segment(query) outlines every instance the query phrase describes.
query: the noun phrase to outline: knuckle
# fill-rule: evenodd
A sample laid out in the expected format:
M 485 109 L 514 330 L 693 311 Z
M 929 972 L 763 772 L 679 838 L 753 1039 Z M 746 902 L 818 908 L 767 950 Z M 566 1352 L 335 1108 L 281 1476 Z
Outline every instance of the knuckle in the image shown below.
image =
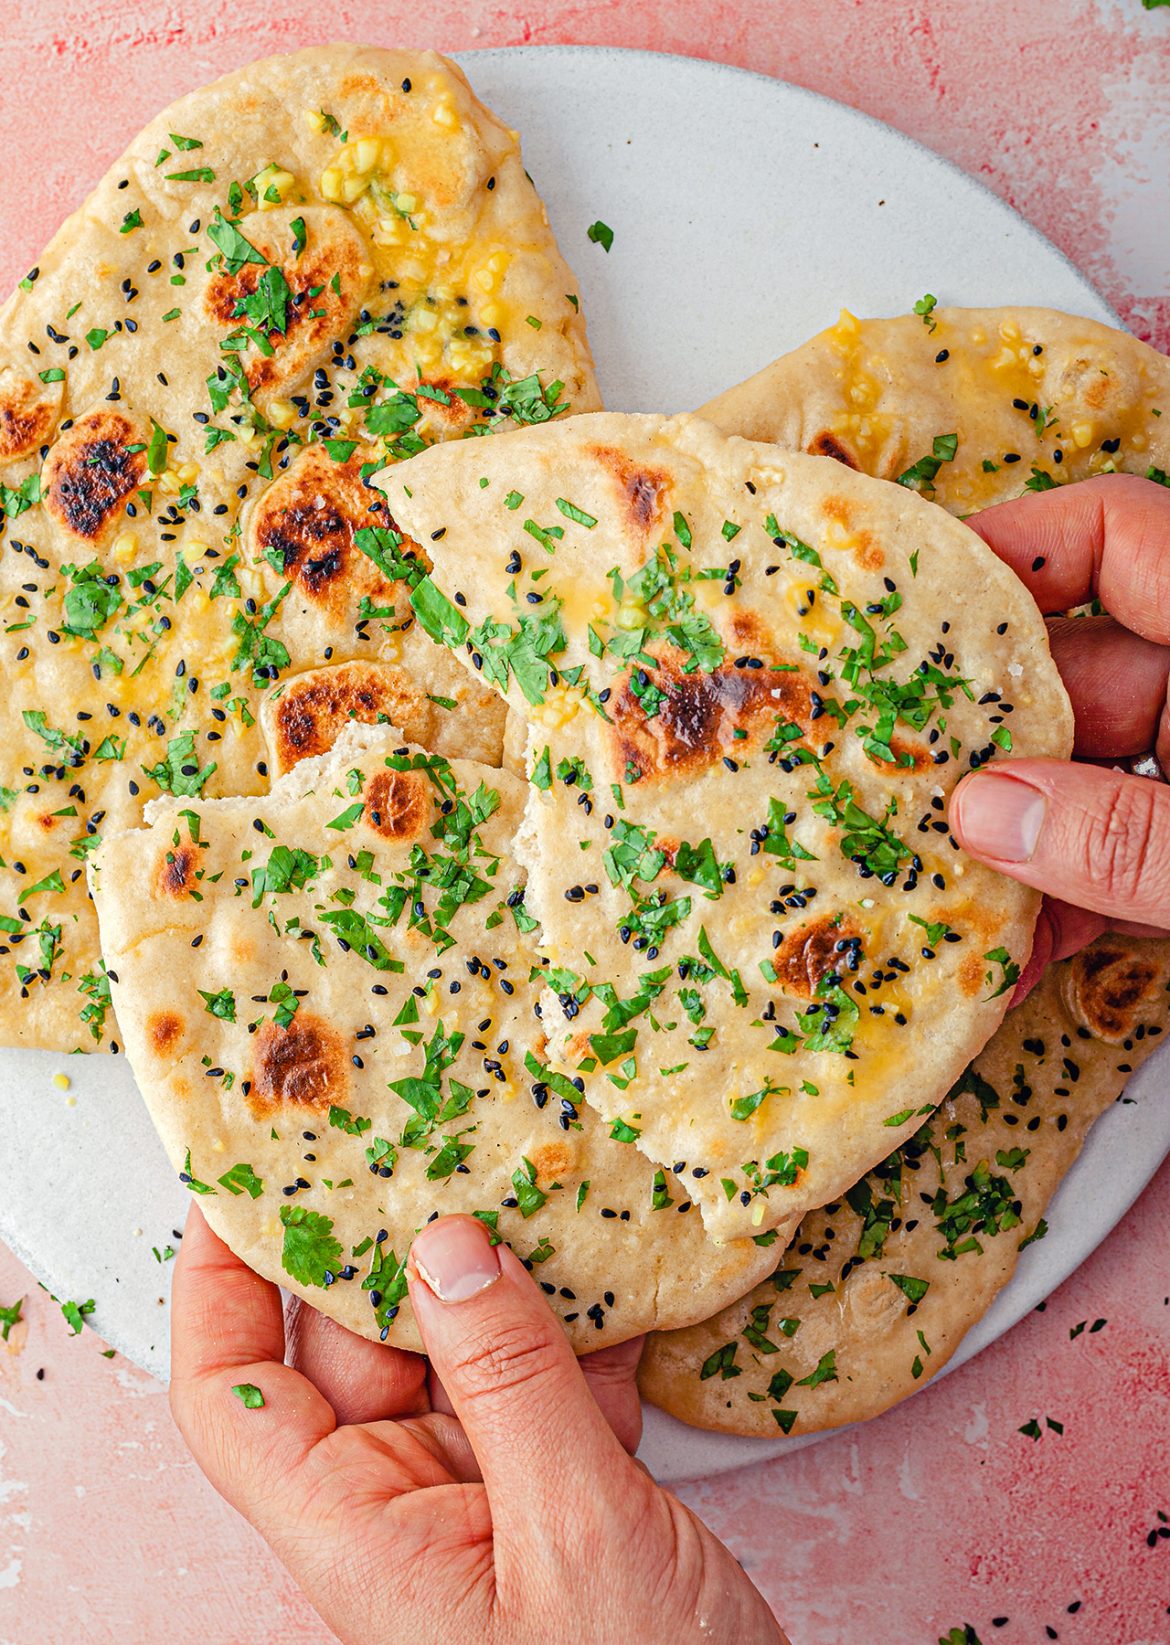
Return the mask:
M 465 1397 L 480 1400 L 503 1398 L 524 1388 L 546 1375 L 555 1360 L 556 1344 L 549 1329 L 526 1320 L 494 1320 L 482 1332 L 460 1345 L 443 1378 L 455 1382 Z
M 1158 784 L 1137 777 L 1119 781 L 1109 794 L 1102 808 L 1090 814 L 1085 842 L 1087 874 L 1107 895 L 1126 907 L 1153 899 L 1155 874 L 1166 871 L 1170 854 L 1170 822 Z M 1170 885 L 1164 894 L 1170 899 Z

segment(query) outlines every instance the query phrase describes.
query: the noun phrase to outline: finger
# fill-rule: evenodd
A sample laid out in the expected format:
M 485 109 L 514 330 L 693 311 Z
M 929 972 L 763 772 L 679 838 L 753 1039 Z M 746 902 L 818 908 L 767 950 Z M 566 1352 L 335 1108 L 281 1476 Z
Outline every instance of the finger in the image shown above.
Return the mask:
M 498 1535 L 515 1549 L 549 1535 L 563 1520 L 567 1504 L 589 1504 L 597 1495 L 598 1483 L 627 1465 L 625 1454 L 591 1395 L 562 1329 L 523 1266 L 505 1244 L 490 1245 L 488 1230 L 477 1218 L 445 1217 L 425 1227 L 415 1238 L 407 1270 L 412 1304 L 429 1356 L 478 1458 Z
M 296 1502 L 296 1475 L 315 1444 L 335 1428 L 334 1412 L 322 1395 L 297 1371 L 284 1365 L 284 1333 L 279 1289 L 255 1274 L 217 1238 L 193 1203 L 173 1274 L 171 1333 L 171 1407 L 176 1423 L 200 1467 L 223 1496 L 263 1530 L 278 1524 L 287 1504 Z M 247 1383 L 260 1389 L 265 1404 L 250 1410 L 232 1390 Z
M 1075 754 L 1088 758 L 1117 758 L 1145 753 L 1156 747 L 1160 719 L 1167 706 L 1167 686 L 1170 679 L 1170 647 L 1157 645 L 1130 632 L 1110 617 L 1049 620 L 1048 635 L 1053 655 L 1075 712 Z
M 421 1357 L 360 1337 L 295 1296 L 285 1306 L 286 1361 L 311 1381 L 333 1408 L 338 1426 L 426 1412 L 426 1386 L 426 1361 Z
M 1040 760 L 999 761 L 993 770 L 970 775 L 961 782 L 950 800 L 950 825 L 961 846 L 1003 873 L 1076 906 L 1106 915 L 1111 921 L 1130 920 L 1158 928 L 1170 924 L 1170 786 L 1100 766 Z
M 1079 951 L 1108 928 L 1108 919 L 1090 910 L 1079 909 L 1053 898 L 1044 897 L 1034 934 L 1031 953 L 1012 996 L 1011 1007 L 1022 1004 L 1050 965 Z
M 628 1454 L 633 1455 L 640 1441 L 642 1428 L 642 1409 L 637 1387 L 637 1370 L 645 1338 L 640 1336 L 624 1343 L 583 1356 L 578 1361 L 588 1388 L 606 1420 Z M 428 1371 L 427 1382 L 431 1411 L 454 1415 L 454 1407 L 432 1365 Z
M 1107 930 L 1147 939 L 1165 939 L 1170 936 L 1170 930 L 1129 921 L 1109 919 L 1103 915 L 1065 903 L 1056 898 L 1045 896 L 1035 932 L 1032 951 L 1012 998 L 1012 1007 L 1022 1003 L 1048 967 L 1079 952 Z
M 1059 612 L 1096 596 L 1111 614 L 1132 631 L 1160 644 L 1170 641 L 1170 489 L 1133 475 L 1105 475 L 1010 501 L 971 516 L 967 522 L 1028 586 L 1044 612 Z
M 638 1367 L 645 1338 L 637 1337 L 626 1342 L 585 1355 L 578 1361 L 589 1391 L 621 1445 L 631 1455 L 636 1451 L 642 1433 L 642 1409 L 636 1381 Z

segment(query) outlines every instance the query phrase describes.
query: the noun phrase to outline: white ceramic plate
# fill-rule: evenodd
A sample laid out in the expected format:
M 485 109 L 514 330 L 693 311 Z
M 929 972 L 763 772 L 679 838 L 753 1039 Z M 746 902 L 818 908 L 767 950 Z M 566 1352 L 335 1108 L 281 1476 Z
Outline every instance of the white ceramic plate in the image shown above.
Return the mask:
M 545 199 L 561 246 L 576 270 L 606 402 L 611 408 L 672 411 L 693 407 L 833 321 L 841 305 L 863 314 L 901 313 L 927 289 L 949 304 L 1043 304 L 1117 322 L 1099 296 L 1059 253 L 983 187 L 888 127 L 792 86 L 707 62 L 599 48 L 527 48 L 470 54 L 464 64 L 484 101 L 523 133 L 526 162 Z M 8 1051 L 0 1053 L 0 1235 L 58 1297 L 98 1301 L 91 1322 L 114 1347 L 161 1378 L 166 1376 L 169 1269 L 154 1258 L 182 1225 L 188 1197 L 169 1169 L 124 1060 Z M 1049 1216 L 1050 1235 L 1025 1254 L 1016 1277 L 952 1362 L 960 1363 L 1008 1329 L 1084 1260 L 1128 1208 L 1170 1147 L 1170 1102 L 1156 1100 L 1170 1065 L 1158 1057 L 1100 1124 Z M 750 1441 L 700 1433 L 649 1410 L 642 1455 L 661 1479 L 692 1477 L 748 1464 L 811 1440 Z M 586 228 L 599 217 L 615 230 L 611 254 L 586 240 Z M 53 1075 L 68 1069 L 70 1091 L 54 1088 Z

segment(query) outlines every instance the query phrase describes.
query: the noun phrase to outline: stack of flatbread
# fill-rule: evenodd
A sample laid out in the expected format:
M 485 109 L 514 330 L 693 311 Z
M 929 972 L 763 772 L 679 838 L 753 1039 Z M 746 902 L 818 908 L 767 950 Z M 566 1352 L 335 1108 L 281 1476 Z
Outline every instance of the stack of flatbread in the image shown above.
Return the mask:
M 1004 1283 L 1092 1122 L 1163 1032 L 1170 964 L 1160 947 L 1103 938 L 1005 1018 L 1031 939 L 1038 899 L 963 855 L 945 821 L 953 786 L 1002 754 L 1068 757 L 1072 717 L 1032 598 L 958 516 L 1005 497 L 1120 468 L 1163 479 L 1170 460 L 1168 363 L 1125 335 L 1045 311 L 946 311 L 837 326 L 691 417 L 601 413 L 579 300 L 517 146 L 452 64 L 434 55 L 334 46 L 258 63 L 173 106 L 136 139 L 0 312 L 0 578 L 7 650 L 0 799 L 0 1030 L 6 1043 L 126 1053 L 174 1166 L 220 1235 L 255 1267 L 363 1335 L 417 1349 L 403 1271 L 414 1232 L 452 1210 L 477 1215 L 528 1264 L 579 1351 L 651 1330 L 644 1391 L 686 1420 L 747 1433 L 811 1430 L 875 1413 L 930 1378 Z

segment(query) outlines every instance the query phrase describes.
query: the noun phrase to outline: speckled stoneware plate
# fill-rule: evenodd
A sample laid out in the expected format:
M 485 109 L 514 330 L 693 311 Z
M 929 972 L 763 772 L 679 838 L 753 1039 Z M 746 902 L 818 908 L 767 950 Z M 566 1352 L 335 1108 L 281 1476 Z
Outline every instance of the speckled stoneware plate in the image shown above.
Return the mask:
M 606 403 L 613 409 L 673 411 L 693 407 L 832 322 L 843 304 L 862 314 L 901 313 L 927 289 L 949 304 L 1038 303 L 1116 323 L 1116 317 L 1064 257 L 983 187 L 888 127 L 792 86 L 712 63 L 615 49 L 553 47 L 471 53 L 463 62 L 481 98 L 523 133 L 525 160 L 545 199 L 562 248 L 577 272 Z M 169 1269 L 154 1258 L 182 1224 L 188 1198 L 168 1167 L 124 1059 L 0 1051 L 0 1235 L 59 1298 L 97 1299 L 92 1323 L 115 1348 L 162 1378 L 167 1373 Z M 1051 1233 L 1024 1255 L 1014 1279 L 951 1363 L 956 1366 L 1001 1335 L 1065 1278 L 1112 1229 L 1170 1148 L 1170 1102 L 1159 1100 L 1170 1073 L 1165 1054 L 1148 1063 L 1123 1100 L 1101 1122 L 1048 1216 Z M 681 1479 L 749 1464 L 816 1439 L 752 1441 L 701 1433 L 650 1410 L 641 1454 L 660 1479 Z M 599 216 L 615 230 L 611 254 L 586 239 L 586 228 Z M 56 1088 L 53 1076 L 68 1070 L 70 1090 Z M 160 103 L 181 89 L 159 85 Z

